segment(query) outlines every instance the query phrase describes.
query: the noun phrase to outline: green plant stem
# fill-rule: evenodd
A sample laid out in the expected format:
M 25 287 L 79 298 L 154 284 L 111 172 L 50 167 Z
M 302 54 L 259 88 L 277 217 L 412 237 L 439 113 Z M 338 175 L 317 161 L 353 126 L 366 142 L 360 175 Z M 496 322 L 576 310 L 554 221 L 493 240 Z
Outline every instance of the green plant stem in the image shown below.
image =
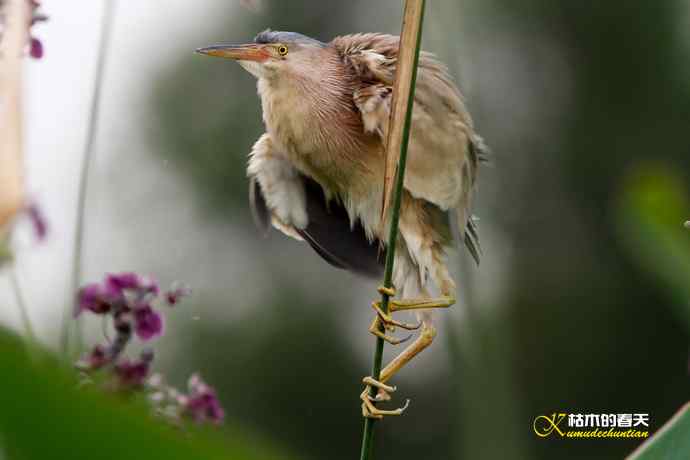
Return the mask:
M 104 76 L 109 45 L 111 38 L 115 12 L 116 0 L 106 0 L 101 21 L 101 35 L 98 53 L 95 78 L 86 139 L 82 160 L 82 166 L 80 174 L 73 251 L 72 271 L 68 301 L 67 305 L 63 313 L 62 324 L 61 346 L 64 356 L 68 357 L 70 350 L 71 325 L 74 324 L 75 349 L 80 350 L 82 339 L 82 326 L 80 320 L 73 318 L 74 298 L 80 286 L 83 267 L 83 250 L 85 235 L 85 224 L 86 208 L 89 178 L 94 156 L 93 153 L 97 131 Z
M 387 248 L 383 285 L 388 288 L 392 287 L 392 281 L 396 246 L 398 237 L 400 210 L 402 200 L 404 179 L 408 147 L 412 121 L 412 113 L 422 34 L 422 29 L 425 6 L 425 0 L 421 1 L 421 14 L 419 18 L 419 29 L 416 39 L 414 63 L 411 78 L 410 91 L 404 121 L 403 137 L 397 171 L 391 213 L 391 217 Z M 373 433 L 375 419 L 365 417 L 360 460 L 368 460 L 372 459 Z M 371 376 L 375 379 L 379 380 L 382 367 L 384 344 L 383 339 L 377 337 Z M 390 297 L 383 293 L 381 307 L 384 312 L 388 313 Z M 376 389 L 372 387 L 369 392 L 371 397 L 376 396 Z M 400 46 L 403 46 L 402 40 Z
M 31 344 L 35 342 L 36 337 L 28 311 L 28 306 L 25 300 L 17 274 L 16 265 L 16 261 L 9 271 L 10 280 L 20 314 L 22 323 L 28 340 Z

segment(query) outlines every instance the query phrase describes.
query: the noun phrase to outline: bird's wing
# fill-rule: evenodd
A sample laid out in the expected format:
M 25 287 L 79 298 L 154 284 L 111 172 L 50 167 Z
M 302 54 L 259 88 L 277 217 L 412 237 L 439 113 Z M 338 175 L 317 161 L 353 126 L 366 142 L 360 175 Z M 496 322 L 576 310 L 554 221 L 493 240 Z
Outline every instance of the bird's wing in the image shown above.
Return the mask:
M 279 152 L 275 152 L 270 138 L 266 133 L 255 145 L 250 155 L 248 170 L 250 181 L 250 204 L 255 223 L 261 232 L 265 234 L 271 224 L 290 237 L 306 242 L 325 260 L 332 265 L 368 277 L 380 278 L 383 272 L 383 262 L 386 252 L 381 252 L 377 241 L 369 241 L 361 224 L 351 225 L 347 211 L 340 203 L 334 200 L 328 201 L 320 185 L 313 180 L 293 169 Z
M 267 234 L 270 228 L 272 216 L 260 187 L 258 181 L 255 177 L 250 177 L 249 182 L 249 194 L 250 208 L 255 225 L 260 231 L 263 236 Z
M 309 222 L 306 228 L 300 229 L 284 223 L 268 209 L 265 198 L 258 181 L 250 178 L 250 202 L 256 226 L 263 233 L 267 232 L 270 224 L 289 236 L 305 241 L 326 261 L 335 267 L 373 278 L 380 278 L 383 274 L 385 250 L 379 251 L 377 242 L 369 242 L 360 223 L 352 227 L 346 209 L 336 201 L 327 202 L 321 187 L 314 181 L 302 175 L 300 179 L 304 184 Z
M 470 212 L 479 163 L 484 157 L 486 151 L 482 140 L 474 131 L 471 119 L 459 91 L 449 76 L 447 68 L 430 53 L 422 52 L 420 56 L 411 136 L 405 180 L 405 187 L 413 196 L 423 199 L 452 214 L 457 223 L 458 239 L 465 243 L 473 257 L 477 260 L 481 252 L 475 223 L 472 219 Z M 380 34 L 355 34 L 336 38 L 333 43 L 351 69 L 356 78 L 353 100 L 360 113 L 365 131 L 379 136 L 382 143 L 386 143 L 393 87 L 398 54 L 398 37 Z
M 321 257 L 332 265 L 365 276 L 373 278 L 380 278 L 383 274 L 385 251 L 380 251 L 378 241 L 369 241 L 362 226 L 358 221 L 353 227 L 348 214 L 344 206 L 335 200 L 328 202 L 320 185 L 311 179 L 301 176 L 304 182 L 307 199 L 307 213 L 309 217 L 309 224 L 305 229 L 297 231 Z

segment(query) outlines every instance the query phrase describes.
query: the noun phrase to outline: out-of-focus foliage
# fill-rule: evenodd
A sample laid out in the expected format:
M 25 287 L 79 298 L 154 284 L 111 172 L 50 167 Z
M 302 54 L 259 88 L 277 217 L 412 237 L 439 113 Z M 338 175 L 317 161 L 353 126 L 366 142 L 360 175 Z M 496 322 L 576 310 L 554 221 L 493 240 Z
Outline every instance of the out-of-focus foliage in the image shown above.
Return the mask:
M 657 279 L 665 286 L 680 321 L 690 330 L 690 235 L 682 222 L 690 207 L 687 187 L 682 183 L 677 174 L 653 164 L 644 164 L 632 172 L 625 183 L 619 205 L 621 236 L 638 262 L 641 269 Z M 648 441 L 629 458 L 633 459 L 684 459 L 690 457 L 690 405 L 686 405 Z
M 680 411 L 660 429 L 658 433 L 652 438 L 646 442 L 627 459 L 630 460 L 684 460 L 690 457 L 690 403 L 682 407 Z
M 414 399 L 406 417 L 381 424 L 376 440 L 389 458 L 518 458 L 541 459 L 619 458 L 634 450 L 635 440 L 569 443 L 535 438 L 528 427 L 536 415 L 554 412 L 649 411 L 654 431 L 687 399 L 687 322 L 681 315 L 680 282 L 674 278 L 670 296 L 668 275 L 649 276 L 658 262 L 646 262 L 628 232 L 647 231 L 621 221 L 619 206 L 627 201 L 630 170 L 650 160 L 677 175 L 670 183 L 690 183 L 687 124 L 690 114 L 690 56 L 687 29 L 687 2 L 681 0 L 608 2 L 594 1 L 437 0 L 429 2 L 424 47 L 441 55 L 463 87 L 478 129 L 492 148 L 494 167 L 481 170 L 477 207 L 486 260 L 476 274 L 476 294 L 427 353 L 442 357 L 441 371 L 418 386 L 407 382 L 408 375 L 428 375 L 426 354 L 394 382 Z M 353 351 L 343 323 L 346 309 L 369 307 L 348 304 L 326 295 L 320 287 L 333 273 L 327 266 L 303 283 L 317 259 L 291 251 L 293 270 L 280 271 L 278 249 L 297 245 L 287 240 L 256 249 L 254 256 L 268 266 L 254 280 L 276 294 L 264 302 L 246 306 L 250 313 L 236 321 L 212 321 L 184 329 L 198 356 L 178 358 L 170 367 L 201 359 L 208 379 L 230 388 L 229 415 L 278 438 L 306 456 L 346 459 L 355 457 L 360 425 L 356 401 L 359 380 L 370 364 Z M 217 214 L 246 228 L 250 222 L 246 201 L 245 156 L 263 130 L 254 79 L 233 63 L 190 55 L 164 69 L 153 100 L 156 145 L 197 187 L 203 202 L 219 205 Z M 259 14 L 230 9 L 199 45 L 247 41 L 263 27 L 296 31 L 327 39 L 338 34 L 362 31 L 398 32 L 400 1 L 267 1 Z M 320 417 L 326 427 L 314 440 L 310 417 Z M 228 310 L 227 300 L 207 300 L 208 309 Z M 652 213 L 675 214 L 661 199 Z M 463 295 L 473 286 L 470 277 L 457 280 Z M 354 291 L 367 286 L 343 275 Z M 674 223 L 679 228 L 689 214 L 686 208 Z M 365 323 L 356 339 L 366 341 Z
M 4 450 L 9 460 L 51 459 L 55 458 L 116 460 L 129 459 L 158 459 L 173 460 L 206 459 L 278 460 L 291 458 L 267 446 L 265 440 L 254 438 L 233 426 L 223 430 L 221 439 L 218 433 L 203 432 L 193 426 L 175 427 L 160 419 L 154 419 L 146 406 L 137 401 L 105 396 L 91 387 L 79 388 L 74 371 L 62 369 L 51 357 L 40 352 L 29 353 L 18 339 L 0 330 L 0 374 L 2 378 L 2 390 L 0 394 L 0 451 Z
M 648 166 L 633 173 L 627 182 L 621 202 L 621 232 L 632 254 L 636 256 L 641 268 L 657 278 L 666 285 L 671 295 L 679 317 L 690 331 L 690 235 L 683 225 L 683 220 L 690 209 L 690 201 L 687 187 L 681 182 L 676 174 L 666 170 Z

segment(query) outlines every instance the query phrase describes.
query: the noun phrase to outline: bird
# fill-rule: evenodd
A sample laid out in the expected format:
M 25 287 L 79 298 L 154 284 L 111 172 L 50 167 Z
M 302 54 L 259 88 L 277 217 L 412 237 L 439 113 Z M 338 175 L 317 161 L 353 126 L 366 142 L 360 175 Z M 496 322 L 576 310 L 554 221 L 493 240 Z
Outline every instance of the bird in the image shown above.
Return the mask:
M 390 218 L 381 221 L 386 144 L 400 40 L 398 36 L 378 33 L 360 33 L 338 36 L 327 43 L 298 33 L 267 29 L 246 44 L 220 44 L 197 49 L 196 53 L 234 60 L 255 77 L 266 129 L 253 146 L 248 158 L 249 199 L 254 219 L 263 233 L 272 226 L 294 239 L 308 243 L 328 264 L 368 277 L 381 278 Z M 488 149 L 476 130 L 461 93 L 443 63 L 430 52 L 420 52 L 408 155 L 399 222 L 399 236 L 395 250 L 392 288 L 379 287 L 380 293 L 393 296 L 385 313 L 379 301 L 371 304 L 376 313 L 368 331 L 395 346 L 407 341 L 388 334 L 397 328 L 418 332 L 418 337 L 383 369 L 378 380 L 369 375 L 362 380 L 366 390 L 360 395 L 363 416 L 376 419 L 403 413 L 410 402 L 395 410 L 380 409 L 376 403 L 389 400 L 396 388 L 385 383 L 435 340 L 436 332 L 431 311 L 452 306 L 456 299 L 456 286 L 447 266 L 447 252 L 457 244 L 464 244 L 478 265 L 482 253 L 476 223 L 471 213 L 480 165 L 488 158 Z M 410 324 L 394 320 L 393 312 L 417 310 L 417 323 Z M 378 389 L 374 398 L 369 393 L 370 387 Z

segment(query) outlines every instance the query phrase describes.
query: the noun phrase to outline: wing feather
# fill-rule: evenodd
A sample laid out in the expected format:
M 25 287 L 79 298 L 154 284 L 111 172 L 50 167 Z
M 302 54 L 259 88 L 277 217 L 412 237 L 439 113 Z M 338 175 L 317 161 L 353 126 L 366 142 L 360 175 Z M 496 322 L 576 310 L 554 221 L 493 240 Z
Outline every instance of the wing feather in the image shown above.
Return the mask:
M 260 231 L 263 236 L 267 236 L 271 223 L 271 213 L 268 207 L 264 196 L 263 195 L 259 184 L 255 177 L 251 177 L 249 183 L 249 194 L 250 208 L 253 220 L 256 226 Z
M 309 218 L 309 223 L 306 229 L 297 231 L 322 258 L 337 268 L 345 269 L 364 276 L 374 278 L 380 278 L 383 273 L 385 254 L 379 250 L 378 241 L 369 241 L 362 226 L 358 222 L 354 226 L 350 226 L 350 219 L 346 209 L 336 201 L 327 202 L 321 186 L 303 175 L 307 200 L 307 211 Z
M 341 204 L 335 201 L 328 202 L 319 184 L 303 175 L 299 177 L 304 181 L 308 222 L 307 228 L 299 229 L 286 224 L 273 216 L 273 225 L 288 235 L 305 241 L 326 261 L 334 267 L 347 270 L 366 277 L 379 278 L 383 275 L 383 262 L 385 258 L 385 250 L 380 252 L 378 241 L 369 241 L 362 226 L 358 223 L 352 227 L 346 210 Z M 250 202 L 255 223 L 261 232 L 267 232 L 270 226 L 271 214 L 258 182 L 252 178 L 250 182 Z
M 476 225 L 471 217 L 472 201 L 479 163 L 486 161 L 486 148 L 482 140 L 474 131 L 473 124 L 460 93 L 450 76 L 447 68 L 430 53 L 421 52 L 413 117 L 413 131 L 411 139 L 405 183 L 405 187 L 412 196 L 426 200 L 446 212 L 453 211 L 453 226 L 458 226 L 457 239 L 459 243 L 464 242 L 473 258 L 478 262 L 481 252 Z M 353 100 L 362 117 L 362 123 L 365 131 L 379 136 L 381 143 L 386 144 L 392 92 L 398 54 L 399 39 L 395 36 L 379 34 L 357 34 L 337 38 L 332 42 L 358 77 L 358 82 L 353 94 Z

